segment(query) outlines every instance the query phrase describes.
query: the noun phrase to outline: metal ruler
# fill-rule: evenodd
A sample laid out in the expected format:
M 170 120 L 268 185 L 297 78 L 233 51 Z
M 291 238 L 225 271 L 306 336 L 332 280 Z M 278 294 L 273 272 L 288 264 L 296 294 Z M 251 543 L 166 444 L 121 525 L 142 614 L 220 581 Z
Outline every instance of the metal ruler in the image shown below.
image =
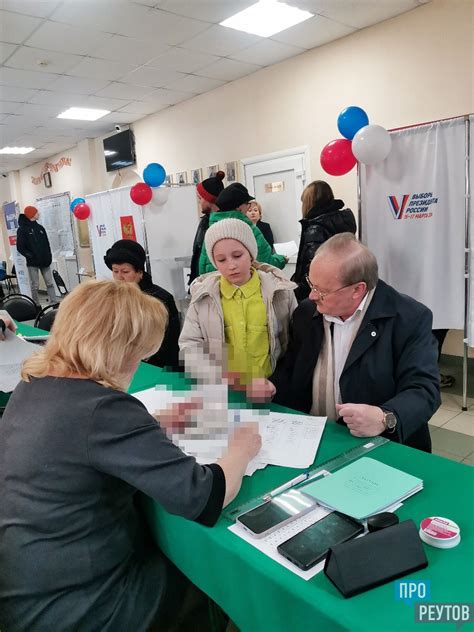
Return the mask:
M 334 472 L 373 450 L 389 442 L 389 439 L 379 436 L 370 439 L 367 443 L 357 446 L 334 457 L 320 464 L 316 467 L 306 472 L 306 478 L 300 481 L 291 487 L 301 489 L 311 478 L 311 482 L 330 473 Z M 223 512 L 223 516 L 229 520 L 234 521 L 240 515 L 268 501 L 276 494 L 273 493 L 281 487 L 277 487 L 262 494 L 234 508 L 231 508 Z M 289 488 L 285 488 L 285 492 Z

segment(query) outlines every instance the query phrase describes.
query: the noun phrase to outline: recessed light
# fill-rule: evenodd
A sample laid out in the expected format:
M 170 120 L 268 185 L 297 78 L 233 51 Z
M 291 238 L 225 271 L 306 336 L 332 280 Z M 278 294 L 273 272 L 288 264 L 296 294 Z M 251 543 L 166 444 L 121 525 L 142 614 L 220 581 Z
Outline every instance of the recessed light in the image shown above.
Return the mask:
M 58 115 L 57 118 L 66 119 L 78 120 L 93 121 L 97 120 L 110 113 L 110 111 L 98 109 L 80 108 L 76 107 L 72 107 Z
M 0 154 L 19 154 L 21 155 L 29 153 L 35 150 L 35 148 L 33 147 L 9 147 L 7 146 L 0 149 Z
M 220 25 L 264 37 L 269 37 L 306 20 L 314 16 L 314 14 L 275 0 L 260 0 L 260 1 L 220 23 Z

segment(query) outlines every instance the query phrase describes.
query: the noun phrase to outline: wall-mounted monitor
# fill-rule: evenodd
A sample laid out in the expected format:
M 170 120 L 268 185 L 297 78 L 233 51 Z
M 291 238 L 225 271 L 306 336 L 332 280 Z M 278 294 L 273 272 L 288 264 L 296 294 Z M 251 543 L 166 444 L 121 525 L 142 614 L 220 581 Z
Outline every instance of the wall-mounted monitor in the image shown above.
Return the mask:
M 103 140 L 104 152 L 107 172 L 115 171 L 132 165 L 136 163 L 135 150 L 135 144 L 133 132 L 130 130 L 126 130 L 118 133 Z

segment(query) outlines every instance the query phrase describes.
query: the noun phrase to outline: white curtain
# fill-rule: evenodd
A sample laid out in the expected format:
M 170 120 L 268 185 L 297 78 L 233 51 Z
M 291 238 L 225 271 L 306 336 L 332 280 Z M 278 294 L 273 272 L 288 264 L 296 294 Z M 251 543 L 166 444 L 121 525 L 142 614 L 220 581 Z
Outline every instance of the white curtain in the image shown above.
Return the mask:
M 131 187 L 127 186 L 86 196 L 86 201 L 92 210 L 88 220 L 90 238 L 96 277 L 104 279 L 111 278 L 112 274 L 105 264 L 104 259 L 106 252 L 116 241 L 124 238 L 136 240 L 145 247 L 141 212 L 141 208 L 132 202 L 129 192 Z
M 433 312 L 433 328 L 462 329 L 464 320 L 464 250 L 465 228 L 464 196 L 465 192 L 465 123 L 462 117 L 453 120 L 419 126 L 391 133 L 392 147 L 389 157 L 378 166 L 361 166 L 362 239 L 378 258 L 380 277 L 400 291 L 407 294 L 428 306 Z
M 470 167 L 469 172 L 470 187 L 469 210 L 469 242 L 470 246 L 469 253 L 469 292 L 468 315 L 468 343 L 470 347 L 474 346 L 474 209 L 473 198 L 474 176 L 474 115 L 469 116 L 470 130 L 470 159 L 469 163 Z

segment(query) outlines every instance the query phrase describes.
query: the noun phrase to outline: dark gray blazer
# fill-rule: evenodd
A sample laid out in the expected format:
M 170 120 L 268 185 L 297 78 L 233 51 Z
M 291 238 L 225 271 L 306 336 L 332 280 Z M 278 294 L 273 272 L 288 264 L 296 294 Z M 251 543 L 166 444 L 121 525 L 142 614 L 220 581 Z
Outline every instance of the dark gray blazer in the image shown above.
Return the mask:
M 428 308 L 411 298 L 398 292 L 383 281 L 379 281 L 373 297 L 350 351 L 340 379 L 340 389 L 343 402 L 376 405 L 395 413 L 398 419 L 397 430 L 394 434 L 385 434 L 388 438 L 425 451 L 431 451 L 431 442 L 428 425 L 428 421 L 440 405 L 439 374 L 437 363 L 437 343 L 432 334 L 432 313 Z M 278 389 L 273 402 L 304 412 L 309 412 L 312 405 L 312 381 L 324 334 L 322 316 L 316 311 L 314 302 L 307 298 L 298 306 L 293 315 L 288 349 L 270 379 Z

